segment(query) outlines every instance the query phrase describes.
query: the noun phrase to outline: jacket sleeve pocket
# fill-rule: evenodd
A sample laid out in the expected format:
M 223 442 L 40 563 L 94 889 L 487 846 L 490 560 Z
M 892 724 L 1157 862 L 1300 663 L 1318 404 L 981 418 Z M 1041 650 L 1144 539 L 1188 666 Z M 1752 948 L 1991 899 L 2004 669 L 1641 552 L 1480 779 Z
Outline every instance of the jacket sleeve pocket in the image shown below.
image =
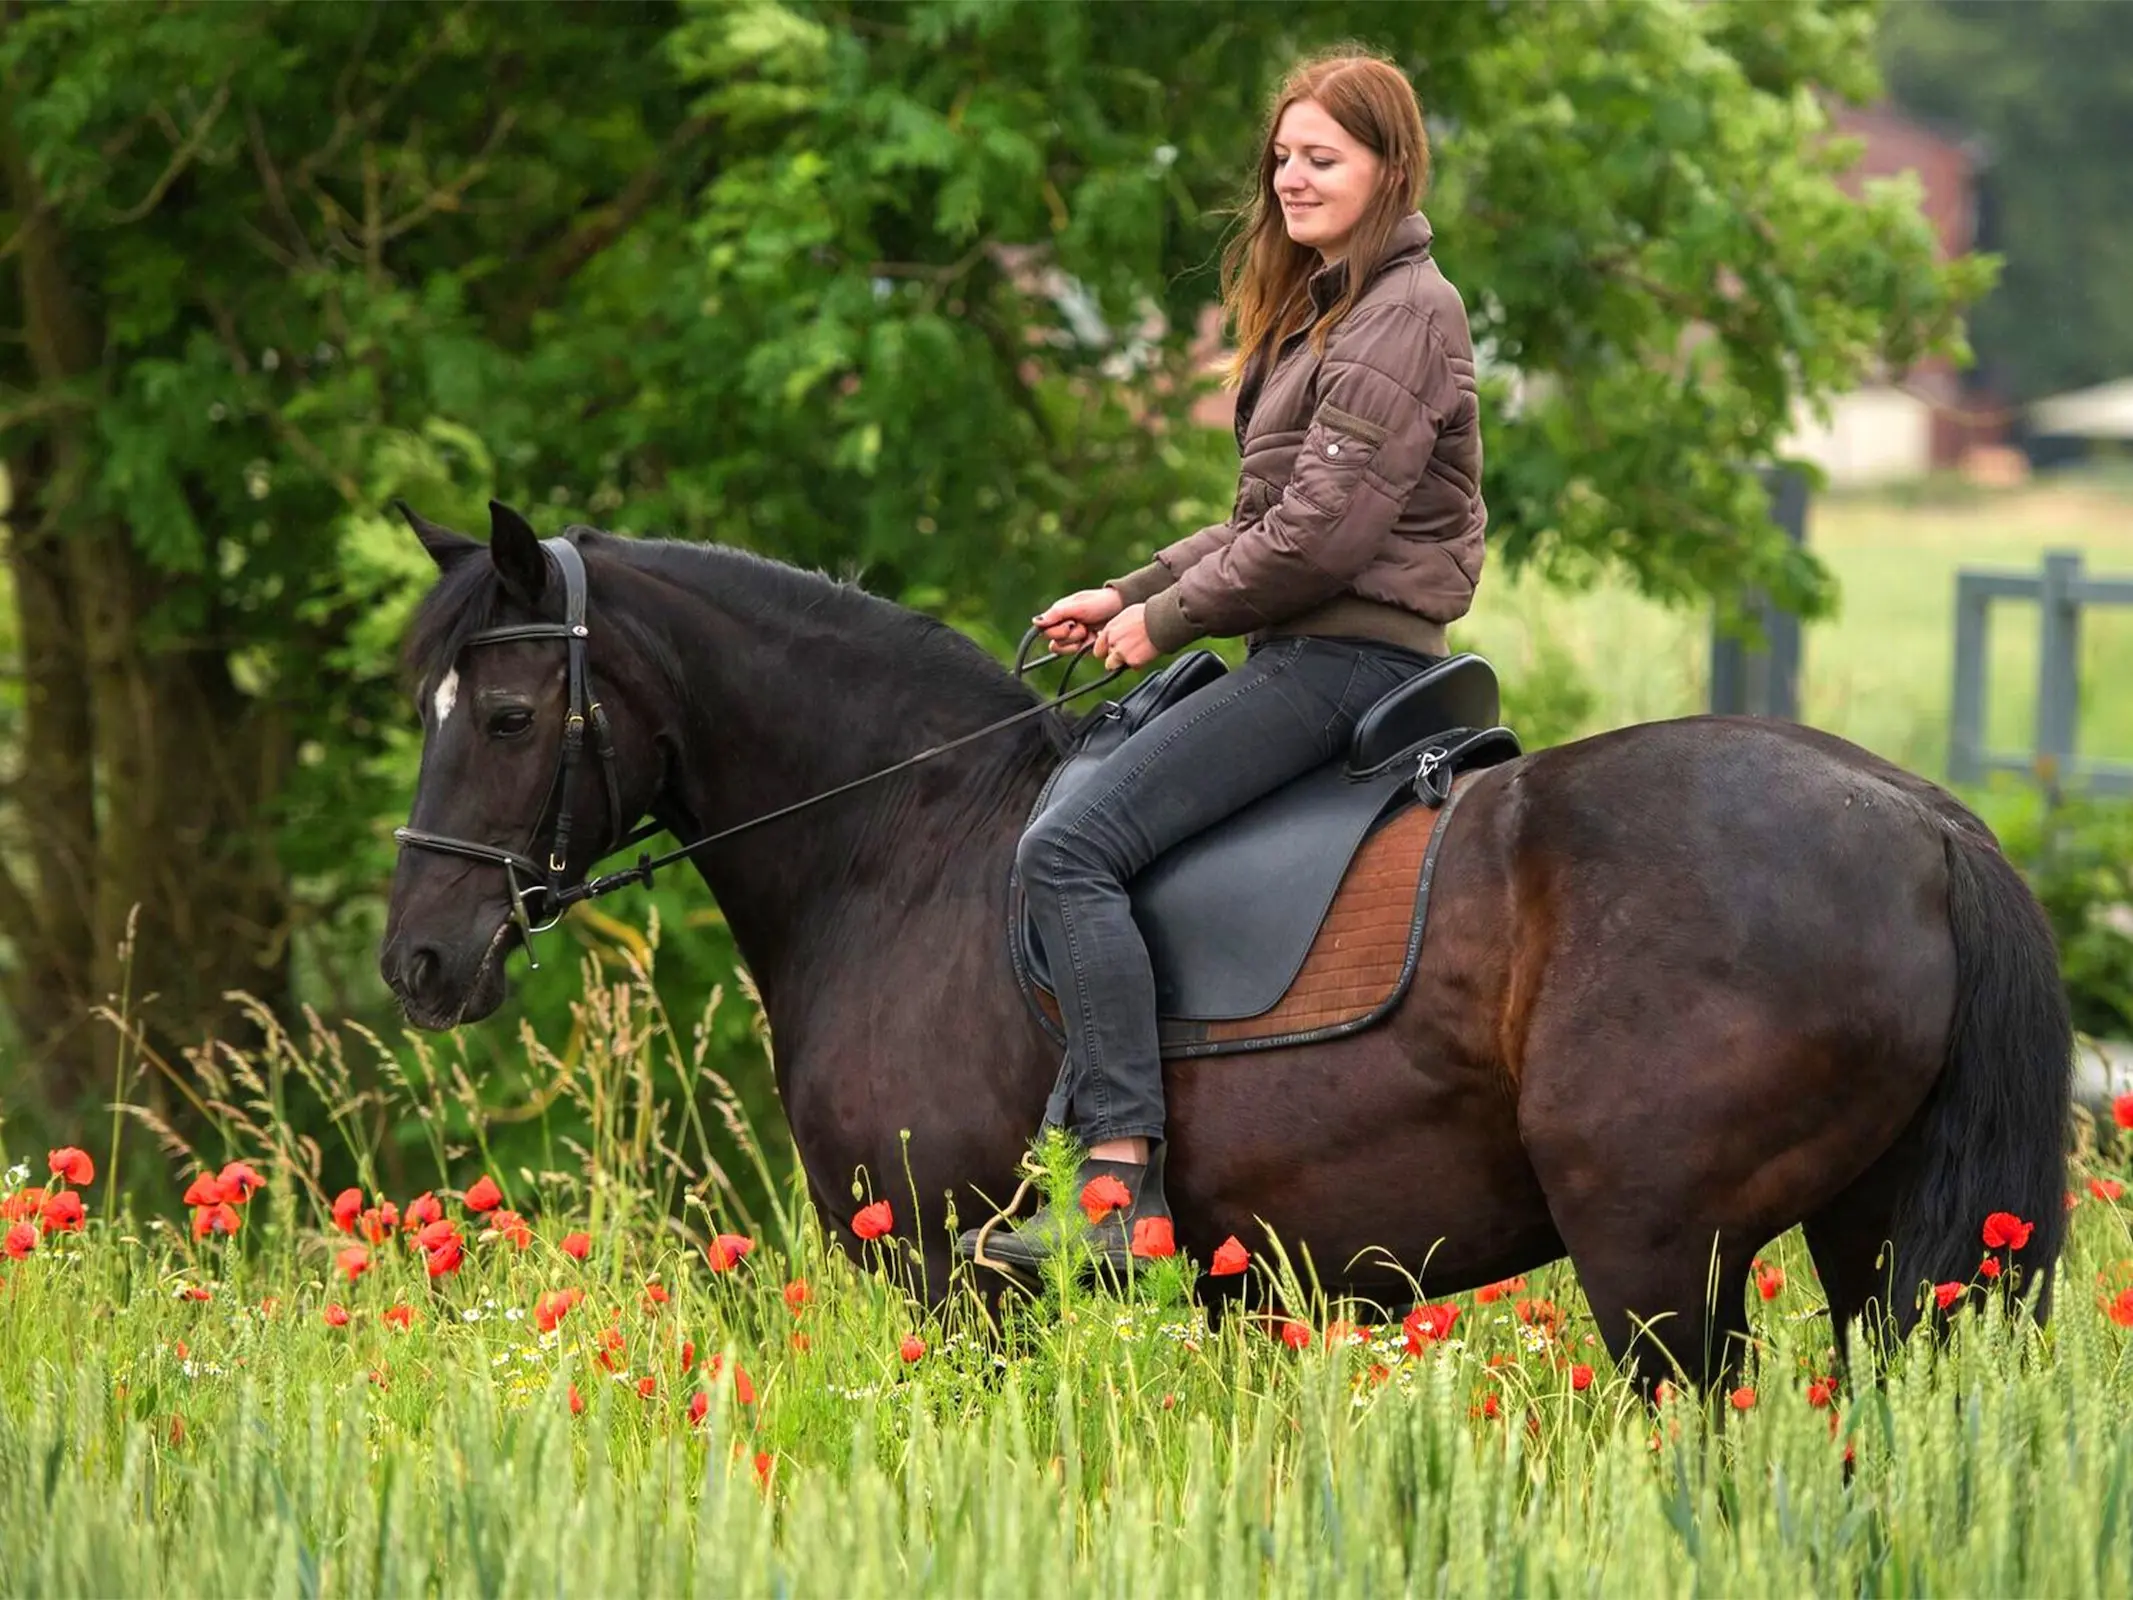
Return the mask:
M 1320 406 L 1298 451 L 1287 492 L 1319 511 L 1338 517 L 1387 437 L 1383 426 L 1330 405 Z

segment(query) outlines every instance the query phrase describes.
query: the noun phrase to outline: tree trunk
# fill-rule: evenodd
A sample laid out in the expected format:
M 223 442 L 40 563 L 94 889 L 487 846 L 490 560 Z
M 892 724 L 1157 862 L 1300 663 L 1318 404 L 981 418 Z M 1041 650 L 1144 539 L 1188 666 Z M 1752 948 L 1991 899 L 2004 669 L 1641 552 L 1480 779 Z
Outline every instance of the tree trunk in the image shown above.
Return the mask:
M 218 646 L 163 636 L 157 607 L 175 581 L 143 560 L 120 523 L 90 512 L 80 491 L 94 460 L 93 407 L 61 403 L 97 382 L 104 339 L 68 276 L 64 238 L 13 144 L 4 154 L 20 234 L 14 259 L 30 380 L 45 399 L 42 450 L 11 452 L 21 461 L 8 554 L 13 571 L 27 694 L 12 854 L 34 874 L 0 873 L 14 966 L 8 997 L 38 1066 L 37 1099 L 56 1112 L 108 1091 L 119 1035 L 87 1015 L 92 1006 L 124 997 L 167 1058 L 211 1036 L 232 1037 L 237 1011 L 224 993 L 241 988 L 279 1008 L 287 994 L 289 901 L 273 846 L 269 811 L 286 767 L 289 740 L 270 707 L 241 693 Z

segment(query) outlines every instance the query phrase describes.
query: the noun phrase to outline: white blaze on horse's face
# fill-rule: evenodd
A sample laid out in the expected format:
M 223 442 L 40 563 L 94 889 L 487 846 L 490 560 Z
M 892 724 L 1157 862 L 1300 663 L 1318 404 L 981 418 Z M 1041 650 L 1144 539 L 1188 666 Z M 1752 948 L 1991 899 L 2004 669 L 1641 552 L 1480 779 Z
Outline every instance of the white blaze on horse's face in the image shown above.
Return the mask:
M 434 695 L 433 703 L 437 725 L 441 728 L 455 707 L 460 677 L 454 668 L 449 670 L 439 684 Z

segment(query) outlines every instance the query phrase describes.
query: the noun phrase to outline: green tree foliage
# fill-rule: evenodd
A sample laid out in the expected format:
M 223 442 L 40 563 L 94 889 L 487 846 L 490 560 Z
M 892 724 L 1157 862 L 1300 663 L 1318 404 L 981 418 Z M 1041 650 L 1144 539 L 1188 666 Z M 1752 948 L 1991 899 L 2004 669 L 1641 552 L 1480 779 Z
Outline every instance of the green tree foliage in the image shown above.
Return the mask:
M 2003 276 L 1976 310 L 1972 337 L 1982 369 L 2016 401 L 2126 376 L 2133 368 L 2133 227 L 2133 101 L 2127 90 L 2133 63 L 2133 8 L 2110 4 L 2035 5 L 2016 0 L 1912 0 L 1889 8 L 1878 46 L 1890 89 L 1905 107 L 1979 143 L 1986 158 L 1992 248 L 2004 257 Z
M 384 506 L 392 494 L 466 524 L 492 492 L 564 522 L 722 540 L 843 572 L 1005 647 L 1057 587 L 1098 578 L 1228 507 L 1232 443 L 1187 421 L 1205 359 L 1192 345 L 1270 85 L 1296 50 L 1354 38 L 1394 52 L 1417 82 L 1437 133 L 1439 250 L 1489 355 L 1489 485 L 1498 552 L 1570 578 L 1619 567 L 1656 595 L 1727 596 L 1752 583 L 1806 606 L 1824 598 L 1820 570 L 1773 535 L 1753 469 L 1773 453 L 1796 405 L 1950 340 L 1976 272 L 1941 267 L 1905 197 L 1844 198 L 1815 89 L 1870 93 L 1872 9 L 1843 0 L 1775 7 L 1640 5 L 876 3 L 394 6 L 302 4 L 11 7 L 1 45 L 6 179 L 0 417 L 15 503 L 10 551 L 26 684 L 7 731 L 16 757 L 3 895 L 13 1012 L 60 1086 L 92 1069 L 73 1018 L 119 980 L 109 958 L 131 905 L 143 907 L 135 987 L 156 991 L 167 1042 L 223 1024 L 226 987 L 374 1010 L 369 943 L 413 769 L 414 726 L 392 656 L 428 568 Z M 721 962 L 718 930 L 682 936 L 671 892 L 668 952 L 700 987 Z

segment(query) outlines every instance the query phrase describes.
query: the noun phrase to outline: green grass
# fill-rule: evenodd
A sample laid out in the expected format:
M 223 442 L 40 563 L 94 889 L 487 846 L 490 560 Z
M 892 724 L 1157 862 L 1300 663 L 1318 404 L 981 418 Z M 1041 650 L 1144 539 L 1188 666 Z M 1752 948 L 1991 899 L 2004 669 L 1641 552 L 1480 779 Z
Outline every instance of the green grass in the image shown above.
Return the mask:
M 233 1239 L 194 1240 L 177 1197 L 192 1160 L 161 1190 L 115 1200 L 92 1182 L 84 1231 L 43 1234 L 25 1260 L 0 1260 L 0 1588 L 9 1593 L 874 1595 L 1181 1594 L 2122 1594 L 2133 1590 L 2133 1335 L 2102 1309 L 2133 1277 L 2126 1208 L 2084 1197 L 2050 1327 L 1964 1310 L 1946 1349 L 1914 1340 L 1884 1386 L 1850 1383 L 1818 1407 L 1808 1385 L 1832 1371 L 1834 1336 L 1796 1236 L 1767 1253 L 1785 1280 L 1754 1300 L 1753 1404 L 1646 1408 L 1606 1360 L 1567 1266 L 1551 1267 L 1499 1296 L 1461 1295 L 1451 1336 L 1412 1354 L 1395 1324 L 1346 1338 L 1277 1260 L 1251 1268 L 1309 1323 L 1305 1349 L 1291 1349 L 1270 1320 L 1232 1318 L 1213 1331 L 1188 1299 L 1189 1263 L 1156 1262 L 1123 1298 L 1074 1291 L 1016 1311 L 990 1332 L 967 1295 L 929 1318 L 887 1280 L 825 1252 L 809 1212 L 741 1217 L 699 1157 L 647 1143 L 638 1109 L 654 1068 L 686 1054 L 639 984 L 592 987 L 583 1048 L 560 1068 L 560 1094 L 592 1111 L 593 1139 L 543 1172 L 494 1173 L 532 1228 L 524 1249 L 467 1213 L 457 1189 L 480 1173 L 486 1114 L 446 1061 L 385 1056 L 373 1076 L 321 1040 L 230 1060 L 203 1087 L 224 1147 L 266 1176 Z M 434 1280 L 401 1229 L 349 1283 L 318 1157 L 280 1120 L 308 1094 L 338 1109 L 359 1165 L 369 1107 L 419 1113 L 439 1155 L 437 1198 L 466 1235 L 463 1263 Z M 757 1247 L 730 1270 L 714 1271 L 703 1245 L 716 1230 L 748 1234 Z M 548 1331 L 537 1326 L 542 1297 L 572 1287 L 584 1297 Z M 2123 1146 L 2079 1153 L 2082 1172 L 2127 1172 Z M 178 1159 L 183 1145 L 145 1111 L 127 1124 L 150 1127 Z M 731 1102 L 700 1077 L 692 1086 L 715 1111 Z M 560 1248 L 579 1229 L 592 1241 L 582 1262 Z
M 2093 576 L 2133 577 L 2133 492 L 2106 480 L 2066 479 L 2004 491 L 1952 491 L 1936 496 L 1827 496 L 1810 507 L 1808 537 L 1841 586 L 1839 613 L 1807 630 L 1802 680 L 1803 717 L 1936 780 L 1945 780 L 1956 572 L 1967 567 L 2036 573 L 2046 550 L 2079 550 Z M 1454 632 L 1456 645 L 1488 654 L 1510 678 L 1534 669 L 1544 640 L 1564 651 L 1595 694 L 1592 709 L 1577 731 L 1588 732 L 1705 709 L 1709 653 L 1709 615 L 1664 608 L 1615 585 L 1567 596 L 1523 575 L 1514 581 L 1500 568 L 1485 576 L 1474 615 Z M 2085 756 L 2133 761 L 2133 609 L 2088 612 L 2082 642 L 2083 709 L 2076 742 Z M 1988 675 L 1988 745 L 1997 752 L 2021 753 L 2034 733 L 2036 608 L 2007 604 L 1994 607 Z

